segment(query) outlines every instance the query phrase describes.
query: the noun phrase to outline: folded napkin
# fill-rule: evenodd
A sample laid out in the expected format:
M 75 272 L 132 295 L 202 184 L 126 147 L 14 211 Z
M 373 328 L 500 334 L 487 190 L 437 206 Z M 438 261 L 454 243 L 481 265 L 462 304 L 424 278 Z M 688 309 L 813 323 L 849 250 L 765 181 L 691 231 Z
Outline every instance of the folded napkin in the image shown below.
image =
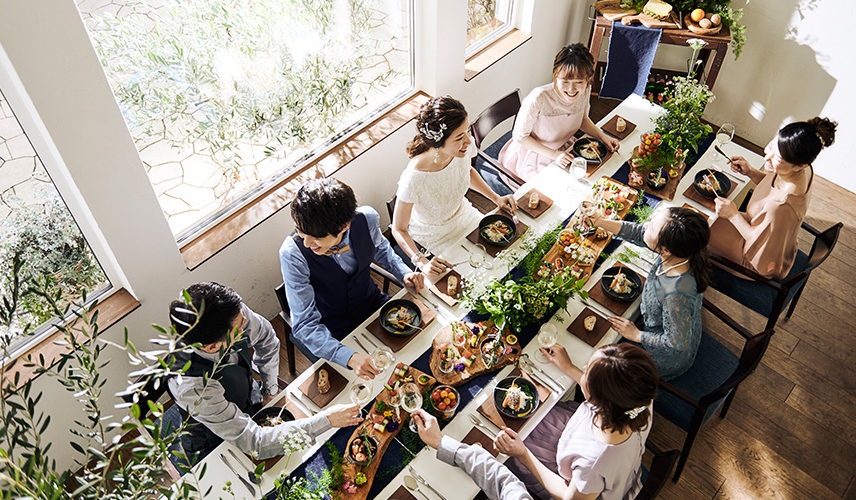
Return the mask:
M 626 26 L 619 21 L 615 21 L 612 28 L 609 45 L 606 70 L 599 96 L 620 99 L 624 99 L 632 93 L 639 95 L 643 94 L 649 74 L 659 42 L 662 30 L 649 28 L 642 26 Z

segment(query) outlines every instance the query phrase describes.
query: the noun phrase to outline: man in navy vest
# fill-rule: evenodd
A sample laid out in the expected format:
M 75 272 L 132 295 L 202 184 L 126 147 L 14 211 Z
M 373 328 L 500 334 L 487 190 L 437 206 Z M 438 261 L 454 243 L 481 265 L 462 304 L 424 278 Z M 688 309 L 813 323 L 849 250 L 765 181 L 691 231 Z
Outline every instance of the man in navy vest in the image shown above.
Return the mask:
M 312 417 L 283 423 L 272 427 L 261 427 L 250 418 L 262 405 L 270 402 L 278 392 L 279 342 L 270 323 L 245 305 L 238 294 L 228 287 L 208 282 L 191 285 L 186 290 L 192 301 L 176 300 L 170 304 L 170 319 L 183 345 L 201 344 L 201 349 L 192 348 L 174 353 L 172 364 L 177 370 L 190 360 L 190 368 L 180 377 L 170 377 L 167 386 L 183 419 L 189 419 L 193 425 L 187 435 L 181 436 L 180 441 L 189 460 L 200 459 L 224 440 L 232 442 L 243 451 L 262 459 L 283 454 L 282 435 L 297 427 L 313 438 L 331 428 L 355 425 L 360 422 L 357 405 L 337 405 Z M 252 364 L 257 367 L 262 380 L 261 387 L 252 378 Z
M 287 298 L 291 310 L 292 328 L 295 345 L 312 361 L 323 358 L 353 369 L 359 377 L 372 378 L 379 372 L 371 365 L 371 356 L 353 350 L 339 342 L 389 298 L 377 288 L 370 275 L 369 264 L 375 260 L 405 284 L 418 290 L 424 286 L 424 276 L 408 268 L 380 232 L 378 212 L 367 206 L 357 207 L 355 195 L 349 186 L 331 177 L 309 181 L 301 187 L 291 205 L 291 213 L 296 225 L 296 234 L 286 238 L 279 251 Z

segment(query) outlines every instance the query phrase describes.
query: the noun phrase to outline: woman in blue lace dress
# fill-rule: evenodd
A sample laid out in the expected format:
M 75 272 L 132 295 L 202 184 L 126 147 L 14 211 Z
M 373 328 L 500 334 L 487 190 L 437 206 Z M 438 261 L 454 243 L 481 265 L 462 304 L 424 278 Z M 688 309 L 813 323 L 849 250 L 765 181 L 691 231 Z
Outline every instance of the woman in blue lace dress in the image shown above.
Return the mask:
M 693 364 L 702 333 L 702 294 L 709 282 L 709 265 L 706 249 L 710 235 L 710 229 L 704 217 L 691 209 L 680 207 L 671 207 L 664 210 L 657 210 L 646 225 L 608 220 L 596 216 L 591 218 L 593 223 L 627 241 L 656 251 L 659 255 L 649 273 L 642 292 L 641 309 L 645 330 L 640 330 L 633 322 L 621 317 L 608 318 L 613 328 L 626 339 L 640 344 L 652 355 L 662 379 L 669 380 L 682 375 Z

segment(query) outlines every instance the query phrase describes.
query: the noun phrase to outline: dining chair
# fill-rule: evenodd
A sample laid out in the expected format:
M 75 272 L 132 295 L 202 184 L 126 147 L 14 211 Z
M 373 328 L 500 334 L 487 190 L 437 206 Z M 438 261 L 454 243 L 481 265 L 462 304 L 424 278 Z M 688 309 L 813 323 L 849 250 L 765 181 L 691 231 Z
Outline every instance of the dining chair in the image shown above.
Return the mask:
M 296 375 L 295 354 L 295 345 L 292 332 L 292 322 L 290 314 L 290 310 L 285 289 L 285 284 L 281 283 L 274 291 L 281 308 L 279 315 L 284 322 L 285 330 L 283 335 L 285 344 L 288 361 L 288 370 L 291 375 Z M 390 284 L 395 284 L 401 288 L 404 286 L 395 276 L 373 261 L 370 265 L 370 271 L 380 277 L 382 281 L 382 287 L 383 293 L 388 294 Z
M 840 222 L 823 231 L 819 230 L 804 222 L 801 227 L 815 237 L 810 251 L 807 255 L 799 249 L 794 263 L 788 275 L 782 280 L 763 277 L 754 271 L 715 254 L 710 255 L 714 265 L 711 270 L 711 287 L 763 316 L 767 317 L 766 329 L 774 328 L 783 310 L 790 304 L 785 317 L 790 318 L 812 271 L 827 259 L 837 243 L 843 224 Z M 733 274 L 727 270 L 735 271 L 750 279 L 745 279 Z
M 471 130 L 473 141 L 477 151 L 472 160 L 472 165 L 476 170 L 495 191 L 501 194 L 513 193 L 517 188 L 525 182 L 512 172 L 501 165 L 497 159 L 502 148 L 511 138 L 511 130 L 486 147 L 483 142 L 487 135 L 500 124 L 511 118 L 515 118 L 521 106 L 519 88 L 515 90 L 497 101 L 479 114 L 471 123 Z
M 665 485 L 672 470 L 680 454 L 679 450 L 671 450 L 665 451 L 651 441 L 651 439 L 647 439 L 645 445 L 646 449 L 652 453 L 653 457 L 649 468 L 643 467 L 643 486 L 639 493 L 636 495 L 635 500 L 652 500 L 656 498 Z
M 772 327 L 754 335 L 705 298 L 703 306 L 724 324 L 743 338 L 744 344 L 739 356 L 709 334 L 703 332 L 694 363 L 686 373 L 668 382 L 661 379 L 659 383 L 660 391 L 654 402 L 654 411 L 687 432 L 673 479 L 677 483 L 698 432 L 721 406 L 720 418 L 724 418 L 740 384 L 754 371 L 765 353 L 773 332 Z

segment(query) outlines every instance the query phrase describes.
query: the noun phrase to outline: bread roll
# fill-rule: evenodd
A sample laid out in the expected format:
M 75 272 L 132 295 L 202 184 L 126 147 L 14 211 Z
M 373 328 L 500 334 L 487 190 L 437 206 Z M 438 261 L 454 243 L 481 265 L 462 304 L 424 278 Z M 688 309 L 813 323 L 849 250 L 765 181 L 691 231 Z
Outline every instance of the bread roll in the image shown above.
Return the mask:
M 457 276 L 449 275 L 447 282 L 447 294 L 454 297 L 457 292 L 458 280 Z
M 596 325 L 597 320 L 596 316 L 592 315 L 589 316 L 584 319 L 584 327 L 586 331 L 592 332 L 594 329 Z
M 616 125 L 615 127 L 617 132 L 620 133 L 624 132 L 626 128 L 626 122 L 622 117 L 618 117 L 616 121 Z
M 537 208 L 540 202 L 538 192 L 534 191 L 530 194 L 529 198 L 528 203 L 530 209 L 534 209 Z
M 330 390 L 331 386 L 329 379 L 329 375 L 326 369 L 322 369 L 318 371 L 317 378 L 317 387 L 320 394 L 325 394 Z

